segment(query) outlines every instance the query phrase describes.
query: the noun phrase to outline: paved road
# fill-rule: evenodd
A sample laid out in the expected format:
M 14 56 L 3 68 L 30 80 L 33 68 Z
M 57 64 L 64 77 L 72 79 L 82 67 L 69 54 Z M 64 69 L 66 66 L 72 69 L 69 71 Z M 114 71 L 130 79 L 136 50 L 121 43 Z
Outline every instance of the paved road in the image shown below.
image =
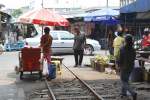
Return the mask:
M 65 55 L 61 56 L 64 57 L 63 63 L 68 66 L 74 66 L 75 65 L 74 56 L 72 55 Z M 92 56 L 88 56 L 84 55 L 83 59 L 83 63 L 81 64 L 86 65 L 90 64 L 90 58 L 94 57 L 94 55 Z M 108 52 L 104 51 L 99 51 L 101 52 L 96 52 L 95 55 L 98 54 L 104 55 L 108 55 Z

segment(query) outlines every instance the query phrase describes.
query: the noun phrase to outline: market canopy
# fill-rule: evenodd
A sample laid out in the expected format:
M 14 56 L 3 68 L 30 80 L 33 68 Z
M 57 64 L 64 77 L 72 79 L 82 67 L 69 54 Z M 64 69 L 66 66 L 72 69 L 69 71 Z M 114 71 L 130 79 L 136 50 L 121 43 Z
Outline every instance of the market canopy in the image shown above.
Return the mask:
M 86 17 L 100 16 L 118 16 L 119 14 L 119 10 L 114 10 L 110 8 L 102 8 L 104 9 L 94 11 L 90 13 L 87 13 Z
M 127 13 L 140 12 L 146 12 L 150 10 L 150 5 L 149 7 L 150 3 L 150 0 L 138 0 L 128 5 L 121 8 L 120 9 L 120 13 Z
M 106 9 L 99 10 L 89 13 L 84 17 L 84 21 L 89 22 L 91 21 L 96 22 L 100 22 L 108 24 L 115 24 L 119 22 L 120 21 L 116 20 L 115 16 L 118 16 L 119 14 L 119 10 L 115 10 L 108 8 L 104 8 Z
M 52 26 L 68 26 L 69 24 L 68 20 L 66 19 L 62 16 L 53 11 L 49 10 L 50 9 L 40 8 L 42 9 L 38 9 L 32 10 L 22 15 L 18 18 L 18 22 L 23 23 L 32 24 L 30 23 L 35 24 L 45 25 Z

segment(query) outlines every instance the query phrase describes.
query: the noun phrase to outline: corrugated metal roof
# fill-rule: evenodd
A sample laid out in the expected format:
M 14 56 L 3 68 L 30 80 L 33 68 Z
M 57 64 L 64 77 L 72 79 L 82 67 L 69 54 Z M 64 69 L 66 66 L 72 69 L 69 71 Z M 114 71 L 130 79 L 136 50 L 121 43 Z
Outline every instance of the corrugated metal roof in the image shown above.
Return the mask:
M 149 7 L 150 3 L 150 0 L 137 0 L 137 1 L 130 4 L 121 8 L 120 9 L 120 13 L 127 13 L 140 12 L 146 12 L 150 10 L 150 5 Z

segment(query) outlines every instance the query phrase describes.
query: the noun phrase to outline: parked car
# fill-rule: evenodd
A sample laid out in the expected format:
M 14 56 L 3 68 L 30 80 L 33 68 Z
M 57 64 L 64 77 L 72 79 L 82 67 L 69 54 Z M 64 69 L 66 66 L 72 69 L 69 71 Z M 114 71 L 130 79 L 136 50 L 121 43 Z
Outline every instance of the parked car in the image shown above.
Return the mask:
M 50 31 L 50 35 L 51 34 L 53 38 L 52 47 L 52 52 L 53 54 L 64 53 L 73 53 L 73 49 L 72 49 L 74 41 L 74 35 L 71 33 L 67 31 L 53 30 L 55 31 Z M 101 47 L 98 41 L 90 39 L 86 39 L 86 44 L 85 48 L 86 47 L 84 51 L 84 54 L 89 55 L 93 54 L 95 51 L 99 51 Z M 30 38 L 26 38 L 26 40 L 25 40 L 28 44 L 30 46 L 36 47 L 40 45 L 40 40 L 41 34 L 38 34 L 37 36 Z

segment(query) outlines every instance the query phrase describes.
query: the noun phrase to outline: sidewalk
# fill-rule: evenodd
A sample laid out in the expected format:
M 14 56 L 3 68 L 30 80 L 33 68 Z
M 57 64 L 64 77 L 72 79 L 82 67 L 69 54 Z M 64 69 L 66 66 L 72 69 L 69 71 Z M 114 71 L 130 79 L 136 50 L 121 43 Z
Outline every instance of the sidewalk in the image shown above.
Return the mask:
M 9 53 L 5 53 L 1 55 L 0 56 L 0 62 L 1 60 L 0 65 L 0 100 L 25 100 L 24 92 L 22 88 L 18 88 L 16 84 L 16 76 L 17 76 L 14 70 L 15 65 L 16 65 L 18 60 L 17 59 L 16 53 L 11 52 Z
M 24 93 L 22 88 L 17 88 L 16 84 L 13 82 L 9 80 L 0 80 L 0 91 L 1 89 L 0 94 L 0 98 L 1 96 L 0 100 L 25 100 L 25 98 Z

